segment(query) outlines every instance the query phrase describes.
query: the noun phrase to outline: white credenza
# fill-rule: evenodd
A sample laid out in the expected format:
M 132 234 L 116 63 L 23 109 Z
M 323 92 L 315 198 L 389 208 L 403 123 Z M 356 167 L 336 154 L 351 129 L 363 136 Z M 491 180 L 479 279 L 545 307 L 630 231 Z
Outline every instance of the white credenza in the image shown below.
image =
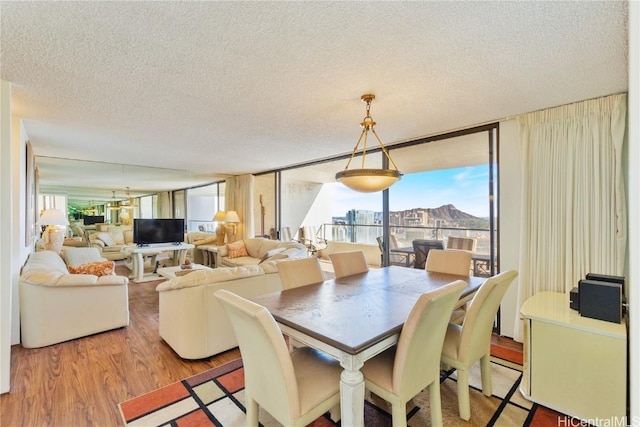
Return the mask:
M 569 293 L 541 292 L 528 299 L 521 308 L 525 334 L 524 351 L 524 375 L 519 389 L 527 399 L 565 414 L 587 421 L 595 425 L 625 425 L 627 380 L 627 335 L 625 323 L 617 324 L 584 317 L 569 308 Z

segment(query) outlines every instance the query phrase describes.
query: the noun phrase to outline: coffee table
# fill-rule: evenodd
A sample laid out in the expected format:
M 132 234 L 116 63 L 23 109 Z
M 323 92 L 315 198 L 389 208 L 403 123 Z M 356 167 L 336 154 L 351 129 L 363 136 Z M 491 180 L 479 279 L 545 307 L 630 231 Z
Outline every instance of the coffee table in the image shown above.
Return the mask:
M 189 269 L 183 269 L 179 266 L 164 267 L 157 270 L 157 274 L 169 280 L 177 277 L 183 274 L 176 274 L 184 271 L 184 274 L 197 270 L 212 269 L 208 267 L 203 265 L 197 264 L 191 264 L 192 267 Z

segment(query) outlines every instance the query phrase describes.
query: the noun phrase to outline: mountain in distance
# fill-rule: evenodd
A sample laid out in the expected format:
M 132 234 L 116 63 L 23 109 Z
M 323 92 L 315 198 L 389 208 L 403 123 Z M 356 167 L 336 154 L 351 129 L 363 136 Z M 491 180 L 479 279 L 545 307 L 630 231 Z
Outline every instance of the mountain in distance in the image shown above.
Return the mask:
M 428 208 L 424 209 L 428 214 L 431 219 L 458 220 L 478 220 L 479 218 L 458 209 L 452 204 L 448 204 L 435 208 Z

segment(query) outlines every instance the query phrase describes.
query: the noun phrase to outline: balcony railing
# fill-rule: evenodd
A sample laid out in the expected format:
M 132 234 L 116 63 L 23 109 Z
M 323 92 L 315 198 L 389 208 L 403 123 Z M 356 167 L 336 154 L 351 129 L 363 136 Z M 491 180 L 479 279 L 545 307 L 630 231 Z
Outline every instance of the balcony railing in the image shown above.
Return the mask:
M 475 253 L 490 253 L 490 229 L 486 228 L 461 228 L 436 226 L 432 227 L 428 226 L 392 226 L 390 228 L 390 233 L 395 236 L 397 242 L 399 247 L 411 247 L 414 239 L 421 239 L 446 240 L 449 236 L 462 237 L 471 237 L 476 238 L 477 244 Z M 377 244 L 376 238 L 383 235 L 383 230 L 382 225 L 376 224 L 346 224 L 324 223 L 321 228 L 321 237 L 327 240 L 369 244 Z

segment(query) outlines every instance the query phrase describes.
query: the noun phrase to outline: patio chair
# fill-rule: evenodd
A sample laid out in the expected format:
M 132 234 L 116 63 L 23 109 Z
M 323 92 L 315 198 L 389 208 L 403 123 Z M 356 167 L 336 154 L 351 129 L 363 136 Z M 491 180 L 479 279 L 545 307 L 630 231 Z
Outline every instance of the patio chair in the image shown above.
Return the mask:
M 465 250 L 466 251 L 475 252 L 476 248 L 477 240 L 474 238 L 462 237 L 448 236 L 446 248 L 449 249 Z
M 390 250 L 389 255 L 389 265 L 395 265 L 408 266 L 410 254 L 403 254 L 392 251 L 399 247 L 395 235 L 389 234 L 389 246 Z M 382 254 L 384 253 L 384 248 L 383 239 L 381 235 L 376 238 L 379 247 Z
M 338 362 L 321 352 L 308 347 L 299 348 L 290 353 L 282 333 L 271 314 L 263 307 L 226 290 L 220 290 L 214 293 L 230 320 L 237 338 L 244 366 L 246 421 L 247 426 L 258 426 L 259 412 L 260 406 L 282 425 L 304 427 L 328 411 L 338 407 L 340 403 L 340 377 L 342 369 Z
M 304 244 L 308 248 L 309 252 L 313 255 L 319 250 L 325 249 L 327 246 L 327 240 L 317 237 L 317 230 L 315 226 L 304 226 L 300 228 L 298 233 L 299 241 Z
M 421 269 L 425 269 L 426 260 L 429 252 L 432 249 L 444 249 L 444 245 L 442 241 L 438 240 L 434 240 L 414 239 L 412 243 L 414 250 L 414 268 Z
M 436 290 L 422 294 L 413 307 L 401 331 L 397 346 L 391 348 L 365 362 L 361 370 L 365 378 L 365 387 L 373 393 L 391 403 L 392 409 L 392 422 L 394 427 L 406 426 L 406 403 L 428 386 L 430 400 L 431 426 L 443 426 L 440 391 L 440 354 L 450 314 L 462 291 L 466 286 L 465 282 L 458 280 Z

